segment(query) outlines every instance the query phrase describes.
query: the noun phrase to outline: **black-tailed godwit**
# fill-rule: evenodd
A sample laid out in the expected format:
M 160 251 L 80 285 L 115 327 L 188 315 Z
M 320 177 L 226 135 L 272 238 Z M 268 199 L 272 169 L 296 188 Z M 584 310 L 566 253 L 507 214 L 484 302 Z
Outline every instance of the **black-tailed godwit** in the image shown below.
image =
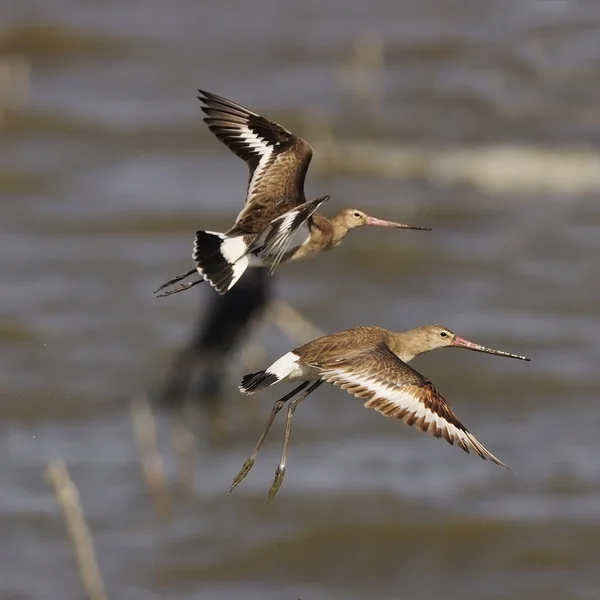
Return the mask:
M 480 456 L 510 470 L 506 465 L 486 449 L 459 420 L 446 400 L 430 381 L 406 363 L 419 355 L 442 347 L 455 347 L 528 361 L 526 357 L 484 347 L 459 337 L 448 329 L 438 325 L 426 325 L 401 333 L 394 333 L 377 326 L 360 327 L 320 337 L 285 354 L 265 370 L 245 375 L 240 386 L 241 393 L 251 394 L 282 381 L 302 383 L 275 403 L 263 432 L 253 452 L 233 481 L 231 490 L 241 482 L 253 466 L 257 455 L 277 414 L 287 401 L 292 400 L 288 408 L 282 454 L 269 495 L 271 500 L 281 485 L 284 475 L 293 414 L 300 402 L 324 383 L 333 384 L 353 395 L 366 401 L 364 405 L 374 409 L 387 417 L 402 419 L 406 424 L 456 445 L 466 452 L 472 451 Z
M 232 288 L 248 267 L 268 267 L 272 272 L 280 262 L 310 257 L 340 244 L 350 230 L 364 226 L 374 226 L 424 230 L 431 229 L 382 220 L 372 217 L 357 209 L 344 209 L 331 220 L 314 212 L 330 197 L 326 195 L 307 202 L 304 192 L 305 177 L 313 152 L 310 145 L 281 126 L 227 99 L 205 91 L 199 90 L 205 122 L 217 138 L 248 164 L 249 174 L 245 206 L 230 229 L 224 233 L 208 231 L 197 231 L 192 257 L 197 267 L 172 279 L 158 288 L 156 293 L 198 272 L 200 280 L 180 285 L 158 295 L 165 296 L 185 290 L 206 280 L 222 295 Z M 302 244 L 289 249 L 290 243 L 304 224 L 308 235 Z

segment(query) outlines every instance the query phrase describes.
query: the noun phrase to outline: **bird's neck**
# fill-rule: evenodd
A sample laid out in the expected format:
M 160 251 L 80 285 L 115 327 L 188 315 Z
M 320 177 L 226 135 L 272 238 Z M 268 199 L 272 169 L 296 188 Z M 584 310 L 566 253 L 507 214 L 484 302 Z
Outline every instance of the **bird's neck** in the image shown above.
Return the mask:
M 339 244 L 345 235 L 345 232 L 340 238 L 334 226 L 334 220 L 330 220 L 316 212 L 308 221 L 309 235 L 302 245 L 290 251 L 288 260 L 296 260 L 310 257 L 322 251 L 326 250 Z
M 407 363 L 419 355 L 426 351 L 421 348 L 417 340 L 410 336 L 410 332 L 402 332 L 398 333 L 391 333 L 388 342 L 390 348 L 403 362 Z
M 336 246 L 340 244 L 346 236 L 351 229 L 346 225 L 344 218 L 344 213 L 340 211 L 334 218 L 329 221 L 329 226 L 331 230 L 331 239 L 330 246 Z

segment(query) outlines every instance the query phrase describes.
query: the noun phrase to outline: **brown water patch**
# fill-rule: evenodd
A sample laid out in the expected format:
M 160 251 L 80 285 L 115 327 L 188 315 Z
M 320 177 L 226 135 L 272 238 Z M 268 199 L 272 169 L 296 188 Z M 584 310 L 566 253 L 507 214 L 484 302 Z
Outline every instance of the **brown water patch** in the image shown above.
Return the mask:
M 465 40 L 461 40 L 458 36 L 454 37 L 440 35 L 434 38 L 420 40 L 417 44 L 412 41 L 408 43 L 402 43 L 402 39 L 386 48 L 386 60 L 395 65 L 401 65 L 417 61 L 420 65 L 458 58 L 461 54 L 467 50 Z
M 567 472 L 563 472 L 556 474 L 549 479 L 546 485 L 548 491 L 552 496 L 566 498 L 579 498 L 588 493 L 592 494 L 595 491 L 593 485 L 587 483 Z
M 12 319 L 8 319 L 5 317 L 0 317 L 0 342 L 13 343 L 19 343 L 36 341 L 37 337 L 29 327 Z
M 394 281 L 400 276 L 418 275 L 428 262 L 427 257 L 418 252 L 413 252 L 411 246 L 404 244 L 398 240 L 383 240 L 383 235 L 377 240 L 352 240 L 352 243 L 345 243 L 342 251 L 334 250 L 336 257 L 328 256 L 327 261 L 338 273 L 346 275 L 368 273 L 377 282 Z M 318 267 L 315 261 L 312 265 L 313 270 Z M 352 237 L 359 237 L 361 233 L 357 232 Z M 319 264 L 318 269 L 325 268 Z M 421 235 L 427 236 L 428 232 Z
M 94 143 L 112 143 L 111 151 L 146 153 L 157 152 L 171 156 L 185 156 L 196 153 L 209 146 L 214 148 L 215 140 L 198 116 L 198 121 L 187 123 L 182 127 L 170 126 L 152 128 L 146 127 L 125 129 L 120 126 L 112 126 L 108 123 L 85 119 L 74 115 L 70 112 L 51 111 L 29 108 L 7 114 L 3 133 L 12 131 L 16 134 L 38 135 L 71 139 L 93 139 Z
M 199 226 L 223 231 L 231 227 L 231 219 L 218 218 L 212 215 L 208 217 L 199 210 L 188 213 L 184 212 L 160 214 L 153 213 L 141 214 L 116 220 L 106 221 L 93 221 L 86 223 L 79 222 L 68 228 L 74 233 L 80 233 L 84 230 L 86 234 L 105 236 L 129 236 L 148 237 L 181 235 L 190 237 L 190 242 Z M 53 228 L 55 232 L 65 232 L 65 224 L 57 223 L 58 231 Z
M 86 419 L 97 419 L 114 412 L 117 407 L 127 408 L 127 398 L 90 397 L 89 395 L 67 393 L 58 390 L 39 388 L 31 388 L 21 393 L 2 393 L 1 414 L 2 418 L 17 421 L 26 424 L 31 424 L 43 422 L 67 423 Z
M 447 520 L 369 523 L 321 524 L 306 528 L 298 535 L 257 545 L 246 551 L 234 551 L 223 559 L 208 565 L 178 563 L 166 566 L 157 573 L 160 582 L 222 580 L 255 580 L 263 578 L 285 581 L 324 581 L 341 580 L 350 585 L 390 578 L 390 573 L 407 574 L 433 570 L 437 573 L 455 574 L 462 570 L 483 569 L 497 571 L 547 570 L 580 566 L 592 567 L 597 559 L 588 552 L 587 539 L 590 525 L 582 526 L 513 523 L 504 521 L 452 518 Z
M 24 133 L 65 136 L 82 137 L 87 138 L 91 136 L 95 139 L 99 136 L 105 135 L 116 136 L 119 132 L 108 127 L 106 125 L 83 119 L 74 116 L 70 113 L 64 112 L 36 110 L 30 109 L 20 114 L 18 123 L 20 131 Z
M 46 175 L 24 171 L 8 170 L 0 170 L 0 194 L 15 195 L 24 195 L 38 193 L 44 191 L 48 191 L 51 185 L 53 179 Z
M 163 214 L 155 213 L 139 213 L 128 215 L 118 219 L 110 220 L 68 221 L 60 220 L 32 223 L 30 227 L 31 231 L 64 236 L 72 234 L 78 238 L 82 235 L 104 237 L 136 237 L 145 238 L 178 237 L 178 239 L 188 239 L 192 244 L 195 231 L 201 226 L 208 229 L 224 231 L 231 226 L 231 219 L 213 215 L 207 215 L 200 210 L 191 212 L 183 211 Z
M 94 58 L 117 59 L 126 57 L 130 53 L 132 44 L 126 40 L 113 36 L 101 35 L 88 31 L 80 30 L 64 25 L 48 23 L 39 23 L 14 26 L 0 31 L 0 52 L 23 54 L 32 59 L 61 59 L 78 60 L 88 58 Z

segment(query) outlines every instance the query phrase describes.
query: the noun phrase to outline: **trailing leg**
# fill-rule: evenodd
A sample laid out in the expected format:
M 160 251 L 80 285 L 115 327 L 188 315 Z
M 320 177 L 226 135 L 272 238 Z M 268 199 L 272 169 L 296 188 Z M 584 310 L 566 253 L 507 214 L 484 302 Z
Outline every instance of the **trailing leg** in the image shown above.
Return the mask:
M 197 272 L 195 268 L 186 273 L 178 276 L 163 284 L 158 288 L 154 292 L 154 294 L 168 287 L 173 284 L 178 282 L 192 275 Z M 171 292 L 164 294 L 160 294 L 160 296 L 165 296 L 176 292 Z M 204 280 L 199 280 L 202 281 Z
M 229 492 L 230 495 L 233 490 L 247 475 L 253 466 L 255 462 L 258 453 L 274 421 L 276 416 L 286 403 L 298 393 L 302 391 L 308 384 L 308 382 L 304 382 L 293 390 L 275 402 L 268 419 L 265 427 L 258 441 L 254 450 L 250 456 L 245 462 L 241 470 L 234 479 Z
M 282 484 L 285 473 L 288 446 L 291 432 L 292 418 L 295 411 L 300 402 L 301 402 L 320 386 L 323 382 L 321 379 L 312 384 L 309 388 L 292 401 L 288 407 L 285 432 L 281 458 L 280 463 L 276 470 L 274 481 L 270 489 L 268 497 L 270 502 L 273 499 Z

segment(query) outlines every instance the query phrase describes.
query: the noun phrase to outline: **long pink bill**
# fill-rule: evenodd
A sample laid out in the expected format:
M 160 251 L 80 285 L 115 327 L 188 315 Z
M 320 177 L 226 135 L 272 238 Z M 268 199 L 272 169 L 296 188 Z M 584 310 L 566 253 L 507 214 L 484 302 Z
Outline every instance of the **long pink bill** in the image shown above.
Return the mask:
M 416 230 L 431 231 L 431 228 L 416 226 L 405 224 L 388 221 L 369 216 L 366 221 L 366 225 L 373 226 L 388 227 L 409 229 Z
M 465 348 L 471 350 L 490 354 L 512 358 L 526 361 L 530 361 L 531 359 L 527 357 L 506 352 L 485 347 L 474 343 L 464 339 L 457 336 L 453 341 L 452 346 L 456 347 Z

